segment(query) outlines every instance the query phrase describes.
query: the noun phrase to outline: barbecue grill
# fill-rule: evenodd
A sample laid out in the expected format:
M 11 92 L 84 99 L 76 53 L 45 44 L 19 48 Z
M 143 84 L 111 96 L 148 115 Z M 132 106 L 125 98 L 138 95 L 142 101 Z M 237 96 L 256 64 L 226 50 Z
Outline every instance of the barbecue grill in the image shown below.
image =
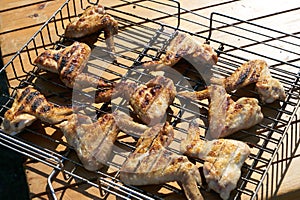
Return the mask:
M 205 75 L 199 73 L 192 64 L 184 60 L 180 61 L 174 68 L 170 68 L 162 72 L 143 69 L 139 67 L 144 61 L 157 60 L 166 53 L 166 49 L 171 40 L 176 36 L 177 31 L 187 33 L 203 42 L 208 43 L 215 48 L 219 56 L 218 63 L 212 67 L 211 72 L 216 75 L 225 77 L 229 75 L 244 62 L 251 59 L 261 59 L 266 60 L 270 67 L 271 74 L 283 84 L 287 95 L 286 100 L 262 106 L 264 114 L 263 122 L 250 129 L 241 131 L 229 137 L 247 142 L 251 147 L 251 154 L 242 168 L 242 175 L 235 190 L 231 194 L 231 199 L 258 199 L 267 198 L 276 193 L 282 177 L 290 164 L 288 158 L 294 155 L 299 139 L 297 127 L 297 112 L 299 105 L 299 57 L 300 39 L 296 33 L 287 33 L 263 26 L 250 21 L 245 21 L 220 13 L 213 13 L 209 16 L 200 15 L 196 10 L 189 10 L 182 7 L 179 2 L 170 0 L 161 1 L 149 0 L 142 0 L 132 1 L 120 0 L 118 4 L 111 4 L 107 1 L 105 6 L 108 13 L 119 21 L 119 33 L 115 37 L 116 52 L 112 53 L 106 48 L 103 34 L 93 39 L 93 50 L 87 68 L 87 72 L 100 76 L 108 81 L 128 80 L 140 83 L 145 83 L 158 73 L 163 73 L 166 77 L 171 77 L 178 91 L 189 90 L 201 90 L 206 86 Z M 164 184 L 157 187 L 136 187 L 122 184 L 119 179 L 119 170 L 129 153 L 133 151 L 136 139 L 124 134 L 118 138 L 113 158 L 107 164 L 105 169 L 95 172 L 86 172 L 79 161 L 72 147 L 68 145 L 57 127 L 37 121 L 18 135 L 12 136 L 4 133 L 0 129 L 0 144 L 48 166 L 52 169 L 48 176 L 48 185 L 51 196 L 55 199 L 57 190 L 84 185 L 98 189 L 94 197 L 100 197 L 105 198 L 111 195 L 123 199 L 164 199 L 170 194 L 183 198 L 184 194 L 176 184 Z M 35 57 L 46 49 L 60 49 L 75 41 L 64 38 L 64 31 L 67 24 L 89 6 L 99 1 L 67 0 L 41 27 L 1 70 L 7 73 L 7 91 L 1 94 L 0 118 L 2 122 L 4 113 L 10 108 L 16 94 L 17 89 L 28 85 L 32 85 L 43 93 L 48 100 L 57 105 L 76 105 L 95 118 L 102 113 L 110 112 L 115 109 L 131 112 L 126 102 L 121 99 L 114 99 L 110 102 L 97 105 L 92 103 L 94 91 L 82 91 L 76 88 L 72 91 L 58 80 L 57 75 L 46 72 L 37 68 L 33 63 Z M 178 96 L 167 112 L 167 119 L 174 128 L 177 136 L 169 149 L 174 152 L 180 153 L 178 148 L 181 140 L 186 135 L 186 126 L 194 116 L 207 122 L 208 101 L 198 102 L 188 101 Z M 245 93 L 232 93 L 235 98 L 243 96 L 257 96 L 256 91 L 249 87 Z M 53 182 L 59 178 L 63 183 L 62 187 L 54 189 Z M 203 123 L 200 127 L 204 133 L 207 129 L 207 124 Z M 239 46 L 233 45 L 230 41 L 238 41 Z M 192 160 L 201 164 L 203 160 Z

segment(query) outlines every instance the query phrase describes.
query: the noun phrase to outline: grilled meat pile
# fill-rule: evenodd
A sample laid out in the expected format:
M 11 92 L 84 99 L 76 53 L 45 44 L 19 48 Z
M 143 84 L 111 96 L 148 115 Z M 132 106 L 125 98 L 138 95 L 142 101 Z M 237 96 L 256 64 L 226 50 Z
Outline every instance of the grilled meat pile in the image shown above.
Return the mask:
M 110 83 L 96 76 L 84 72 L 91 53 L 91 48 L 86 44 L 75 41 L 72 45 L 58 50 L 46 50 L 35 59 L 34 63 L 41 69 L 58 74 L 61 81 L 69 88 L 91 86 L 97 89 L 95 103 L 107 102 L 116 96 L 120 95 L 128 100 L 133 111 L 144 124 L 138 124 L 130 117 L 124 113 L 119 111 L 104 115 L 94 122 L 90 117 L 80 114 L 74 114 L 72 109 L 64 106 L 56 106 L 48 101 L 41 93 L 32 87 L 28 87 L 18 90 L 12 107 L 5 113 L 2 125 L 3 129 L 6 133 L 18 133 L 37 119 L 50 124 L 57 124 L 63 133 L 69 145 L 73 147 L 84 167 L 91 171 L 99 170 L 106 165 L 112 154 L 114 145 L 120 131 L 138 138 L 135 151 L 130 153 L 120 170 L 120 178 L 123 183 L 131 185 L 139 185 L 160 184 L 173 181 L 178 181 L 188 199 L 202 199 L 198 186 L 202 184 L 199 170 L 197 166 L 189 161 L 188 157 L 204 160 L 203 168 L 204 176 L 209 188 L 220 194 L 221 198 L 228 199 L 231 192 L 236 186 L 241 174 L 241 168 L 250 153 L 248 145 L 240 141 L 216 138 L 225 137 L 239 130 L 252 127 L 263 119 L 263 115 L 257 99 L 243 97 L 235 101 L 227 94 L 250 84 L 254 83 L 262 103 L 271 103 L 277 100 L 284 100 L 286 96 L 283 86 L 278 80 L 272 77 L 266 62 L 261 60 L 252 60 L 243 64 L 232 74 L 228 77 L 220 79 L 211 79 L 211 66 L 217 64 L 218 56 L 216 52 L 210 45 L 197 42 L 191 35 L 177 32 L 166 51 L 166 55 L 159 60 L 143 63 L 143 68 L 160 68 L 164 66 L 173 66 L 183 58 L 192 63 L 199 72 L 209 78 L 211 83 L 206 90 L 191 92 L 182 91 L 179 95 L 196 100 L 209 99 L 209 130 L 207 134 L 208 142 L 200 139 L 199 125 L 193 120 L 189 127 L 187 137 L 181 142 L 180 150 L 184 155 L 179 155 L 167 149 L 174 138 L 174 129 L 168 122 L 162 124 L 167 110 L 174 100 L 177 93 L 176 88 L 172 80 L 163 76 L 156 76 L 145 84 L 139 84 L 130 82 Z M 64 37 L 76 39 L 103 31 L 107 46 L 111 52 L 115 52 L 114 41 L 113 37 L 118 33 L 118 22 L 111 16 L 106 13 L 102 5 L 88 7 L 78 18 L 67 24 Z

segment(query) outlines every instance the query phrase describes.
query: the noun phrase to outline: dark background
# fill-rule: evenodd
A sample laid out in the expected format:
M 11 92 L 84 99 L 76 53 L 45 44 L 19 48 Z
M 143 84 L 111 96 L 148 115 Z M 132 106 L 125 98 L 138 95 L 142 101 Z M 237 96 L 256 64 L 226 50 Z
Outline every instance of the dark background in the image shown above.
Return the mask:
M 26 158 L 20 154 L 13 151 L 1 145 L 0 146 L 0 199 L 6 200 L 24 200 L 29 199 L 29 192 L 26 178 L 25 174 L 24 165 L 23 165 Z M 2 104 L 8 99 L 2 94 L 8 94 L 7 84 L 7 80 L 6 76 L 5 72 L 0 73 L 0 104 Z M 0 49 L 0 70 L 4 66 L 1 51 L 1 46 Z M 5 113 L 0 113 L 1 117 Z M 1 124 L 1 119 L 0 122 Z

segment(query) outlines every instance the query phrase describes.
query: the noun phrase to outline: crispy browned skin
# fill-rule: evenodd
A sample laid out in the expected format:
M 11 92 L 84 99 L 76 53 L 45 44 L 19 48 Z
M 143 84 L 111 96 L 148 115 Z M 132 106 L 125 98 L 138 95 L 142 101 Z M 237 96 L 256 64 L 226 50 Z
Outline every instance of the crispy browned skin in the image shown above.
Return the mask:
M 166 111 L 171 103 L 172 103 L 175 97 L 176 93 L 176 89 L 172 80 L 161 75 L 155 77 L 146 83 L 141 85 L 133 82 L 122 82 L 116 85 L 114 92 L 113 91 L 114 95 L 123 95 L 127 99 L 128 99 L 131 106 L 133 110 L 142 121 L 147 124 L 151 126 L 160 122 L 165 117 Z
M 260 97 L 262 103 L 271 103 L 277 100 L 285 100 L 286 96 L 284 89 L 281 83 L 276 79 L 271 76 L 269 69 L 266 62 L 262 60 L 252 60 L 243 64 L 237 68 L 235 72 L 228 77 L 221 79 L 212 79 L 212 83 L 220 84 L 224 86 L 227 92 L 231 92 L 238 89 L 253 83 L 256 83 L 256 89 Z M 188 92 L 185 91 L 178 94 L 194 100 L 201 100 L 209 97 L 209 87 L 205 90 L 202 91 Z
M 188 130 L 188 134 L 185 140 L 182 141 L 181 146 L 181 152 L 185 154 L 194 158 L 199 158 L 205 161 L 203 166 L 204 174 L 207 183 L 209 188 L 219 193 L 222 199 L 228 199 L 232 190 L 236 188 L 237 183 L 240 178 L 241 174 L 241 168 L 245 161 L 249 157 L 250 151 L 248 145 L 243 142 L 235 140 L 227 139 L 217 139 L 209 141 L 205 141 L 200 138 L 199 124 L 194 120 L 193 120 L 190 125 Z
M 115 51 L 114 47 L 114 43 L 113 36 L 117 34 L 118 32 L 118 22 L 111 16 L 105 13 L 103 6 L 99 5 L 95 5 L 97 6 L 92 6 L 88 8 L 83 12 L 81 16 L 77 18 L 73 21 L 67 25 L 65 32 L 65 37 L 72 38 L 80 38 L 97 32 L 101 30 L 103 30 L 106 41 L 107 47 L 113 52 Z
M 193 164 L 184 156 L 176 154 L 166 149 L 173 139 L 174 135 L 172 126 L 167 123 L 164 125 L 158 124 L 147 130 L 138 141 L 136 150 L 132 153 L 129 156 L 120 169 L 120 178 L 125 184 L 136 185 L 143 185 L 160 184 L 173 181 L 179 182 L 183 189 L 188 200 L 189 199 L 203 199 L 196 184 L 201 184 L 201 178 L 197 167 Z
M 176 89 L 172 80 L 168 78 L 161 76 L 157 76 L 152 79 L 144 85 L 139 86 L 135 90 L 130 96 L 130 104 L 134 111 L 140 118 L 142 121 L 148 125 L 153 125 L 160 122 L 165 115 L 167 109 L 174 99 L 176 94 Z
M 71 115 L 73 112 L 72 108 L 61 106 L 55 106 L 52 103 L 48 102 L 46 98 L 38 91 L 32 87 L 27 87 L 22 89 L 17 90 L 17 94 L 15 98 L 14 102 L 12 106 L 4 115 L 4 119 L 2 124 L 4 132 L 11 134 L 20 132 L 27 126 L 37 119 L 39 119 L 44 122 L 51 124 L 56 124 L 62 121 L 67 119 L 67 116 Z
M 243 129 L 247 129 L 262 121 L 263 119 L 263 115 L 261 111 L 261 108 L 258 104 L 258 100 L 254 98 L 247 98 L 243 97 L 234 102 L 226 92 L 225 87 L 218 85 L 213 85 L 209 88 L 210 94 L 209 117 L 209 129 L 208 133 L 210 137 L 214 138 L 218 138 L 225 137 L 239 130 Z
M 75 82 L 75 78 L 80 74 L 81 74 L 87 63 L 90 55 L 91 51 L 90 47 L 84 43 L 74 42 L 73 44 L 62 49 L 58 50 L 50 50 L 52 49 L 47 50 L 42 53 L 35 59 L 34 63 L 40 68 L 54 73 L 58 73 L 61 80 L 67 87 L 73 88 Z
M 67 87 L 72 88 L 81 88 L 90 86 L 100 89 L 96 93 L 95 103 L 106 102 L 111 100 L 112 91 L 114 84 L 106 81 L 102 79 L 91 74 L 83 73 L 84 68 L 85 68 L 89 58 L 91 51 L 90 47 L 83 43 L 78 42 L 74 42 L 73 44 L 62 49 L 58 50 L 47 50 L 39 55 L 34 61 L 37 66 L 42 69 L 55 73 L 59 74 L 60 79 Z
M 189 34 L 183 33 L 178 33 L 175 37 L 171 42 L 166 52 L 166 55 L 163 57 L 158 61 L 153 61 L 147 62 L 142 65 L 145 67 L 153 67 L 168 66 L 172 66 L 178 62 L 181 58 L 189 56 L 199 59 L 198 62 L 203 62 L 207 63 L 212 64 L 212 65 L 217 63 L 218 57 L 216 53 L 212 47 L 210 45 L 206 44 L 198 44 Z
M 73 146 L 80 160 L 84 166 L 87 170 L 94 171 L 99 169 L 106 165 L 111 155 L 115 141 L 119 132 L 119 130 L 112 114 L 106 114 L 98 119 L 96 122 L 92 122 L 92 121 L 89 117 L 78 114 L 74 114 L 66 121 L 62 122 L 59 126 L 63 133 L 66 138 L 69 145 Z
M 281 83 L 276 79 L 271 76 L 268 66 L 266 62 L 262 60 L 252 60 L 247 62 L 242 65 L 230 76 L 223 80 L 222 84 L 223 84 L 228 92 L 241 88 L 252 83 L 256 83 L 256 89 L 261 99 L 262 103 L 271 103 L 278 99 L 283 101 L 286 97 L 284 89 Z

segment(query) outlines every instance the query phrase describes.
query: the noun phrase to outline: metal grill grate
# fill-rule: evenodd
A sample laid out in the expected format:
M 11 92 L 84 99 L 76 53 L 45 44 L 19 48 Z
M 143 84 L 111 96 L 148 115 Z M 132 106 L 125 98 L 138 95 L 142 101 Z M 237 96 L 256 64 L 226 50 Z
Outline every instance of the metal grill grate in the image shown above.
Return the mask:
M 106 49 L 103 35 L 98 36 L 94 41 L 92 54 L 88 63 L 87 71 L 105 78 L 109 81 L 114 81 L 122 79 L 143 83 L 151 79 L 156 72 L 141 69 L 137 66 L 146 61 L 159 59 L 165 52 L 167 46 L 177 30 L 191 34 L 204 42 L 209 42 L 217 51 L 219 55 L 219 60 L 217 65 L 213 67 L 212 71 L 220 76 L 228 76 L 242 63 L 251 59 L 265 59 L 270 66 L 272 75 L 283 83 L 287 96 L 286 101 L 262 106 L 265 117 L 263 122 L 248 130 L 243 130 L 229 137 L 247 142 L 252 145 L 250 158 L 246 162 L 242 169 L 242 176 L 238 183 L 238 187 L 231 194 L 231 199 L 253 199 L 257 197 L 264 180 L 273 161 L 285 158 L 278 158 L 278 152 L 281 148 L 282 143 L 286 140 L 289 129 L 295 130 L 293 122 L 296 118 L 297 110 L 299 106 L 299 58 L 300 38 L 294 34 L 289 34 L 218 13 L 214 13 L 207 17 L 180 7 L 179 2 L 146 0 L 129 1 L 123 0 L 117 5 L 107 5 L 107 11 L 119 21 L 119 33 L 115 38 L 117 63 L 111 59 L 110 52 Z M 114 152 L 114 158 L 108 162 L 108 169 L 92 173 L 86 173 L 71 147 L 66 143 L 58 127 L 36 122 L 17 136 L 9 136 L 0 131 L 0 144 L 12 149 L 49 166 L 54 169 L 47 180 L 54 199 L 56 191 L 82 184 L 86 184 L 99 188 L 101 197 L 111 194 L 126 199 L 163 199 L 165 196 L 146 187 L 139 188 L 121 184 L 119 180 L 119 169 L 129 153 L 134 149 L 134 139 L 130 142 L 126 141 L 130 136 L 120 136 L 117 142 L 118 147 Z M 83 104 L 83 99 L 87 102 L 94 97 L 88 92 L 84 93 L 72 92 L 58 81 L 56 75 L 40 70 L 33 64 L 33 60 L 45 49 L 60 49 L 73 42 L 63 37 L 64 29 L 70 20 L 82 12 L 91 2 L 72 0 L 65 3 L 57 11 L 22 48 L 0 72 L 5 70 L 7 74 L 9 94 L 2 94 L 1 99 L 4 103 L 0 107 L 1 121 L 5 111 L 9 109 L 17 88 L 27 85 L 32 85 L 43 93 L 47 99 L 58 105 Z M 177 153 L 180 141 L 186 133 L 186 127 L 192 117 L 196 116 L 207 122 L 208 102 L 188 102 L 179 98 L 171 105 L 168 114 L 169 119 L 175 130 L 177 136 L 169 149 Z M 164 75 L 172 78 L 178 90 L 201 90 L 205 85 L 202 76 L 187 62 L 183 60 L 171 70 L 163 71 Z M 117 108 L 129 111 L 126 102 L 117 100 L 109 104 L 89 105 L 85 111 L 94 115 Z M 61 173 L 66 186 L 54 190 L 51 181 Z M 182 196 L 182 191 L 175 185 L 165 184 L 160 187 L 168 191 Z M 298 138 L 291 138 L 293 145 L 286 147 L 286 157 L 290 156 L 297 144 Z M 246 96 L 256 96 L 255 90 L 248 88 Z M 239 41 L 240 46 L 231 45 L 230 41 Z M 68 184 L 70 179 L 77 179 L 77 184 Z M 204 122 L 200 127 L 203 131 L 207 130 L 207 126 Z M 235 98 L 246 94 L 234 93 Z M 198 20 L 188 20 L 191 15 Z M 145 10 L 149 13 L 149 16 L 144 16 Z M 155 9 L 159 5 L 161 9 Z

